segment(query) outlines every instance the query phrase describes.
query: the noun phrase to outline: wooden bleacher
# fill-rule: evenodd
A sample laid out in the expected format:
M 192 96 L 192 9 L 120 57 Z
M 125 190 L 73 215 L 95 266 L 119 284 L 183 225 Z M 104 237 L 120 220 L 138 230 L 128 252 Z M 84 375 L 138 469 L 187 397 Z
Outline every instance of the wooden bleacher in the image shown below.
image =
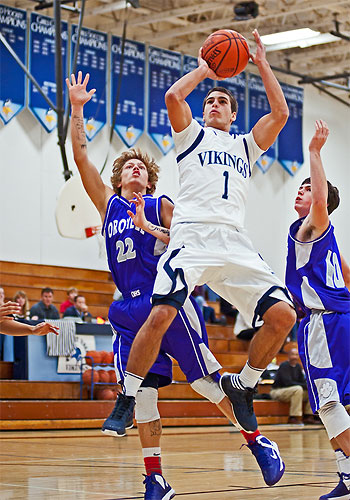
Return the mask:
M 99 428 L 114 406 L 114 401 L 88 401 L 88 389 L 84 386 L 83 401 L 79 400 L 80 389 L 79 382 L 37 382 L 9 380 L 11 373 L 11 363 L 0 362 L 0 409 L 0 429 L 5 430 L 48 429 L 68 429 Z M 39 300 L 41 288 L 48 286 L 54 289 L 56 306 L 66 299 L 66 289 L 71 286 L 76 286 L 81 294 L 85 294 L 91 314 L 107 317 L 108 310 L 115 288 L 107 272 L 56 266 L 46 266 L 7 262 L 0 262 L 1 273 L 0 282 L 5 289 L 6 297 L 10 298 L 20 289 L 27 293 L 31 304 Z M 190 426 L 227 425 L 228 421 L 220 412 L 216 406 L 203 399 L 185 382 L 185 378 L 178 365 L 174 362 L 173 373 L 173 384 L 159 390 L 159 409 L 164 426 Z M 223 371 L 239 372 L 247 360 L 249 342 L 234 339 L 232 326 L 207 325 L 210 348 L 223 367 Z M 274 401 L 258 400 L 254 404 L 259 424 L 287 423 L 289 405 Z M 278 364 L 286 359 L 286 354 L 277 355 Z M 269 392 L 269 386 L 263 386 L 258 392 Z

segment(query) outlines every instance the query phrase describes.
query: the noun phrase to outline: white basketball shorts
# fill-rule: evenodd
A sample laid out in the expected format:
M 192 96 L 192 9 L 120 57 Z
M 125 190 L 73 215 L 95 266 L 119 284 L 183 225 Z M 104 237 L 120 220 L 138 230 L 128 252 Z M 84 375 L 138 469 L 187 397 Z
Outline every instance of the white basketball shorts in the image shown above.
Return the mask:
M 238 229 L 233 226 L 221 224 L 181 223 L 172 228 L 168 250 L 162 256 L 158 265 L 152 300 L 154 305 L 163 303 L 172 305 L 179 309 L 196 285 L 208 284 L 211 289 L 238 309 L 248 323 L 255 327 L 263 325 L 262 316 L 270 306 L 279 301 L 284 301 L 294 307 L 286 288 L 256 251 L 244 229 Z

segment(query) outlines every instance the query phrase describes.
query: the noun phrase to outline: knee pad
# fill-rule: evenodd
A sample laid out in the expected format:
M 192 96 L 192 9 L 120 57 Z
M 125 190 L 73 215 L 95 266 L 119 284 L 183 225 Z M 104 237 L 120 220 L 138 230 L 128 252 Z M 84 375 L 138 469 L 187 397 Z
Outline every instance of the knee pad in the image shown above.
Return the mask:
M 203 396 L 211 402 L 217 404 L 221 402 L 224 399 L 225 395 L 221 390 L 217 382 L 213 380 L 210 375 L 196 380 L 190 384 L 195 391 Z
M 319 409 L 318 414 L 326 429 L 329 439 L 336 438 L 340 434 L 350 427 L 350 417 L 347 412 L 344 406 L 340 402 L 333 401 L 329 402 Z
M 158 390 L 152 387 L 140 387 L 136 395 L 135 418 L 138 423 L 146 423 L 154 421 L 160 419 L 157 405 L 158 397 Z

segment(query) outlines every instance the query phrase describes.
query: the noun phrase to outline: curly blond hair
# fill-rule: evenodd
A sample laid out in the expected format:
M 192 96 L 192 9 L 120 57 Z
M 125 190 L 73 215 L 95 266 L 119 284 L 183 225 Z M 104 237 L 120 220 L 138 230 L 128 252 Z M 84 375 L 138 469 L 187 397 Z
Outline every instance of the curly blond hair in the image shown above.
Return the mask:
M 146 167 L 148 174 L 148 182 L 150 183 L 150 187 L 147 187 L 146 194 L 153 194 L 155 190 L 158 179 L 158 174 L 160 169 L 158 165 L 156 164 L 154 159 L 150 157 L 147 153 L 142 153 L 140 149 L 131 149 L 124 152 L 114 161 L 113 166 L 111 179 L 111 183 L 114 191 L 119 195 L 121 194 L 121 187 L 117 185 L 121 182 L 121 175 L 123 167 L 128 160 L 136 159 L 142 161 Z

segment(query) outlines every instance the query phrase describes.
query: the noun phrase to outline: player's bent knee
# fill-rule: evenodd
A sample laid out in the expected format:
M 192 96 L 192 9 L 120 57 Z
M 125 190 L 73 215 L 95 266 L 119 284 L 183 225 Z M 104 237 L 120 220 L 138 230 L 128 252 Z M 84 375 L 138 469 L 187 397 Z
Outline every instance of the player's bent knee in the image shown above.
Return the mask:
M 296 321 L 296 313 L 294 309 L 286 302 L 281 301 L 277 303 L 271 309 L 267 311 L 263 318 L 265 323 L 276 330 L 288 333 L 293 327 Z
M 163 325 L 167 325 L 171 323 L 177 314 L 177 310 L 173 307 L 168 305 L 158 305 L 153 308 L 150 315 L 148 319 L 149 327 L 154 328 L 162 327 Z
M 211 402 L 215 404 L 218 404 L 224 399 L 225 395 L 221 390 L 217 382 L 213 380 L 210 375 L 196 380 L 190 384 L 193 389 L 198 393 L 206 398 Z
M 148 423 L 160 419 L 160 416 L 157 405 L 158 397 L 158 390 L 152 387 L 141 387 L 136 395 L 135 418 L 138 423 Z
M 319 416 L 325 427 L 330 440 L 331 439 L 335 438 L 350 427 L 350 417 L 347 412 L 344 406 L 340 402 L 334 401 L 330 401 L 320 408 L 318 412 Z

